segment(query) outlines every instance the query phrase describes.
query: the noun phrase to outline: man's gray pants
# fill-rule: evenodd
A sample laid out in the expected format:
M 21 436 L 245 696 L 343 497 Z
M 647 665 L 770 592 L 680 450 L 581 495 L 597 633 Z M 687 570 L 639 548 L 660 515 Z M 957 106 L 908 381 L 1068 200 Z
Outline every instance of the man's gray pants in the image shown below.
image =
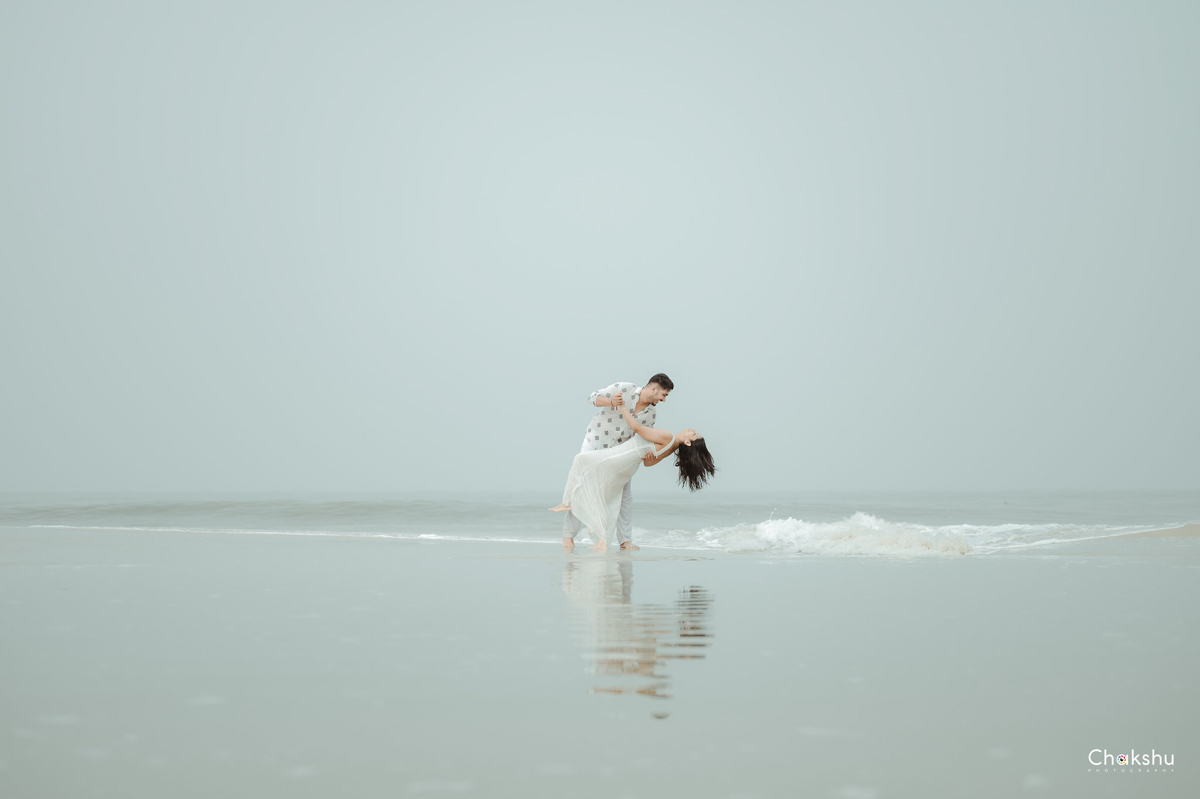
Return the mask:
M 627 481 L 623 488 L 620 508 L 617 525 L 617 536 L 618 546 L 623 543 L 631 541 L 632 529 L 632 508 L 631 481 Z M 578 534 L 583 525 L 570 511 L 566 511 L 563 528 L 563 537 L 575 538 Z M 589 530 L 591 537 L 598 542 L 598 532 Z M 592 448 L 585 446 L 581 448 L 581 452 L 588 451 Z

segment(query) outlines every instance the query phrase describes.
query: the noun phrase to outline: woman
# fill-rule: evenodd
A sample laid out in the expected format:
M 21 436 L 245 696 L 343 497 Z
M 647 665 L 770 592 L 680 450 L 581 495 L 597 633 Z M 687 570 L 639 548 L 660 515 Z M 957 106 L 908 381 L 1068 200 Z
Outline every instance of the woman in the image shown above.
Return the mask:
M 623 486 L 632 478 L 648 453 L 659 459 L 675 450 L 680 485 L 687 485 L 692 491 L 702 488 L 716 470 L 703 438 L 692 429 L 686 429 L 675 435 L 639 424 L 623 402 L 620 406 L 625 421 L 636 435 L 618 446 L 600 450 L 583 452 L 575 456 L 564 492 L 562 504 L 550 509 L 555 512 L 570 511 L 585 524 L 596 541 L 593 549 L 606 550 L 608 540 L 614 537 Z

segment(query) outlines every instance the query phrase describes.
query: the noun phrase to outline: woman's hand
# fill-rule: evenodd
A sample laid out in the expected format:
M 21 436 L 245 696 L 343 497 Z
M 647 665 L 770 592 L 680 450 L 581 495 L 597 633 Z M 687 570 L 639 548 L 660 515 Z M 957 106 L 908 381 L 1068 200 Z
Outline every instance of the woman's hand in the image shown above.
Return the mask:
M 617 393 L 612 399 L 615 408 L 619 408 L 621 414 L 624 418 L 631 429 L 636 433 L 640 426 L 632 415 L 629 409 L 624 403 L 623 397 L 621 393 Z

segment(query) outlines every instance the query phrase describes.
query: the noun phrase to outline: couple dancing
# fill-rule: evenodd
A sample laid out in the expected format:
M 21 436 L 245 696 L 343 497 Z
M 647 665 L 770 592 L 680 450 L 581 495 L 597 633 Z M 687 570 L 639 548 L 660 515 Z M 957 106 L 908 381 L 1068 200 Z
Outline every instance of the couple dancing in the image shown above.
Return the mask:
M 679 482 L 694 491 L 704 486 L 715 471 L 713 460 L 702 437 L 689 427 L 676 434 L 654 429 L 657 403 L 663 402 L 673 388 L 673 382 L 664 373 L 655 374 L 643 388 L 630 383 L 615 383 L 592 394 L 589 402 L 600 409 L 589 424 L 580 453 L 576 455 L 567 480 L 562 503 L 549 510 L 565 513 L 563 545 L 566 551 L 573 550 L 575 537 L 583 526 L 587 527 L 597 550 L 607 550 L 609 541 L 618 540 L 623 551 L 640 549 L 631 541 L 632 519 L 631 478 L 641 465 L 654 466 L 674 452 L 679 473 Z

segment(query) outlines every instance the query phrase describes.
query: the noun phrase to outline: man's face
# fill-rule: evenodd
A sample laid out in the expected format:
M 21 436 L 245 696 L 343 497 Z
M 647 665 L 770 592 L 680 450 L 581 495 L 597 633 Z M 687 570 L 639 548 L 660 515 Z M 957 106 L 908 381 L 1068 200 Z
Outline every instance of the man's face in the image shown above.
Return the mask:
M 656 405 L 660 402 L 666 399 L 670 392 L 664 389 L 658 383 L 650 383 L 644 390 L 645 395 L 647 402 L 651 405 Z

